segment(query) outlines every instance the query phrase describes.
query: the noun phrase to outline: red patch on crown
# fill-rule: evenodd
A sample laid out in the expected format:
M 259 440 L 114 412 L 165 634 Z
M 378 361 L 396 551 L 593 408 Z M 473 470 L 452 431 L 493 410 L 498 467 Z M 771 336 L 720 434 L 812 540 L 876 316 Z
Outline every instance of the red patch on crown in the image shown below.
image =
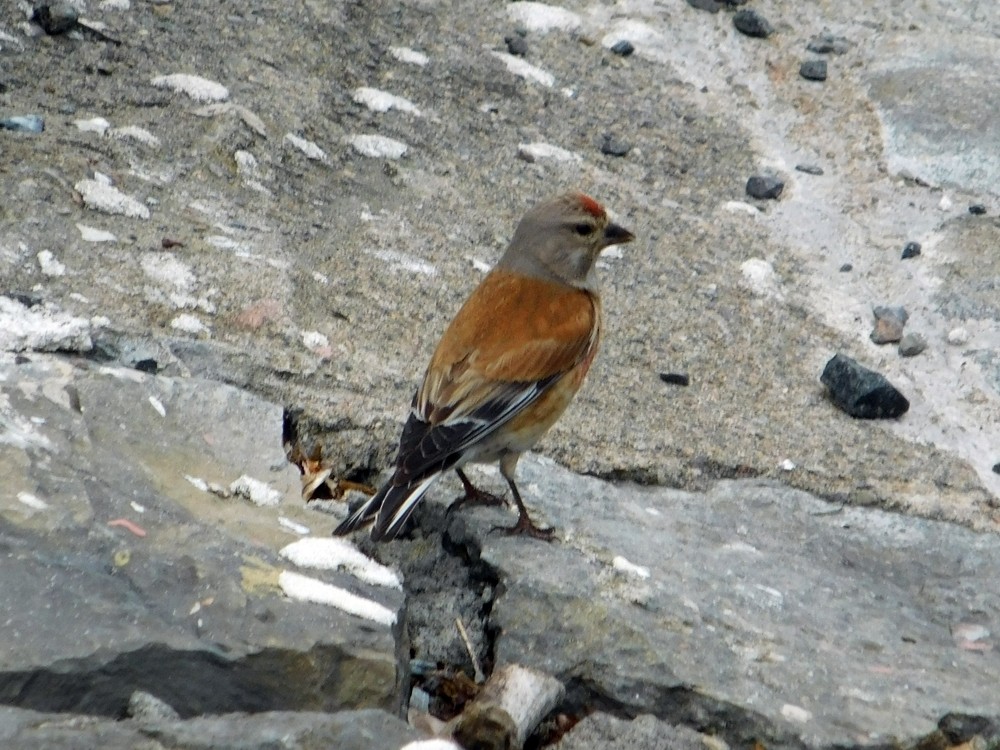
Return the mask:
M 580 193 L 578 196 L 580 204 L 584 211 L 596 218 L 600 219 L 606 217 L 606 211 L 602 205 L 592 198 L 584 194 Z

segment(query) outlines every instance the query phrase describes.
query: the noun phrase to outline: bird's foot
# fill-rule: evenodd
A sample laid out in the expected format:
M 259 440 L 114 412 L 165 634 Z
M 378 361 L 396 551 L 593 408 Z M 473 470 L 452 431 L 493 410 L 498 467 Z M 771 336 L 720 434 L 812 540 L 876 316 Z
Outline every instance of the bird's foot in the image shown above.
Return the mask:
M 449 507 L 449 511 L 469 505 L 498 506 L 505 506 L 509 503 L 504 498 L 489 492 L 476 488 L 470 484 L 466 489 L 465 494 L 455 499 Z
M 552 528 L 543 528 L 536 526 L 526 514 L 521 514 L 515 524 L 510 527 L 496 526 L 491 529 L 491 532 L 498 531 L 508 536 L 520 536 L 522 535 L 541 540 L 550 542 L 555 540 L 555 530 Z

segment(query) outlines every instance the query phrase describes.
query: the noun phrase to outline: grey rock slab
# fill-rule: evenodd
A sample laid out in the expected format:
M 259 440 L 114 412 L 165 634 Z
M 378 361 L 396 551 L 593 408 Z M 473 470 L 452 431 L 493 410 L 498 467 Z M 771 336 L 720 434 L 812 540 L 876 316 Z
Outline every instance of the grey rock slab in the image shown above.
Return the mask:
M 642 715 L 630 720 L 620 719 L 605 713 L 595 713 L 585 718 L 560 740 L 554 747 L 558 750 L 605 750 L 609 748 L 628 748 L 632 750 L 704 750 L 710 746 L 705 736 L 685 727 L 674 726 L 651 715 Z
M 364 585 L 348 573 L 299 569 L 277 555 L 281 547 L 297 538 L 278 523 L 282 514 L 310 527 L 315 535 L 328 536 L 332 518 L 307 511 L 299 497 L 298 472 L 286 462 L 281 446 L 282 408 L 246 392 L 212 381 L 162 377 L 34 353 L 26 361 L 0 360 L 0 503 L 0 608 L 4 612 L 7 646 L 0 657 L 0 701 L 42 710 L 122 715 L 134 690 L 143 690 L 165 701 L 183 716 L 239 710 L 318 709 L 364 706 L 398 710 L 405 667 L 401 591 Z M 346 588 L 395 612 L 397 625 L 390 628 L 328 606 L 286 599 L 278 583 L 284 569 Z M 243 474 L 268 484 L 280 502 L 262 508 L 241 497 L 218 497 L 195 486 L 187 477 L 227 487 Z
M 969 34 L 951 35 L 940 28 L 930 33 L 897 35 L 882 43 L 866 75 L 869 91 L 885 130 L 887 162 L 893 172 L 907 171 L 933 184 L 945 184 L 996 195 L 1000 182 L 1000 156 L 994 146 L 1000 139 L 1000 123 L 994 114 L 1000 106 L 1000 89 L 994 84 L 1000 74 L 1000 39 Z
M 268 712 L 256 714 L 229 714 L 185 720 L 127 721 L 67 714 L 48 714 L 8 707 L 0 707 L 0 742 L 6 750 L 77 750 L 83 748 L 100 748 L 104 750 L 217 750 L 237 747 L 241 750 L 267 750 L 277 747 L 290 750 L 324 747 L 346 750 L 395 749 L 420 738 L 418 733 L 396 717 L 378 710 L 345 711 L 332 714 L 313 712 Z
M 945 523 L 904 517 L 878 510 L 830 504 L 808 494 L 764 481 L 723 481 L 704 494 L 613 484 L 575 474 L 531 455 L 519 463 L 519 484 L 536 522 L 555 525 L 559 539 L 551 544 L 487 533 L 502 512 L 483 509 L 465 512 L 466 523 L 482 533 L 482 560 L 496 567 L 502 581 L 491 622 L 500 629 L 495 650 L 498 664 L 518 663 L 548 672 L 599 701 L 612 699 L 625 709 L 715 733 L 736 747 L 757 739 L 769 747 L 860 745 L 925 736 L 949 710 L 984 716 L 996 715 L 1000 706 L 995 676 L 1000 672 L 1000 652 L 994 646 L 1000 622 L 1000 552 L 995 537 Z

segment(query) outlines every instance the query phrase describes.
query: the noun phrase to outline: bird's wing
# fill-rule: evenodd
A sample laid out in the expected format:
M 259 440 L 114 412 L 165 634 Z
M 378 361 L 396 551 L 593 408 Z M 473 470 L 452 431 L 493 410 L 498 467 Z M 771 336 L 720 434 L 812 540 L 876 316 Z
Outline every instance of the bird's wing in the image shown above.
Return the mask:
M 372 538 L 389 539 L 396 535 L 432 482 L 442 473 L 459 464 L 466 452 L 535 402 L 548 388 L 591 356 L 599 341 L 599 310 L 597 300 L 588 292 L 493 270 L 464 305 L 443 336 L 413 402 L 411 413 L 402 431 L 395 473 L 389 483 L 356 515 L 351 528 L 378 514 Z

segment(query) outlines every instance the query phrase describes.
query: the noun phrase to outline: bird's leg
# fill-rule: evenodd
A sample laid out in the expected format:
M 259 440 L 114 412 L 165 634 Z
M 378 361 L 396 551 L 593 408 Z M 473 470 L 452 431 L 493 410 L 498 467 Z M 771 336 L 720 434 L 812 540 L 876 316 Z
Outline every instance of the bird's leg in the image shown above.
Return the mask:
M 531 519 L 512 478 L 504 476 L 507 480 L 518 508 L 519 514 L 517 522 L 511 527 L 495 527 L 491 530 L 497 530 L 507 535 L 525 535 L 545 541 L 553 541 L 555 537 L 553 528 L 544 529 L 535 525 Z
M 470 481 L 460 467 L 455 470 L 463 485 L 465 494 L 457 499 L 449 506 L 449 510 L 459 508 L 466 505 L 475 505 L 498 506 L 507 505 L 506 500 L 498 496 L 478 488 Z

